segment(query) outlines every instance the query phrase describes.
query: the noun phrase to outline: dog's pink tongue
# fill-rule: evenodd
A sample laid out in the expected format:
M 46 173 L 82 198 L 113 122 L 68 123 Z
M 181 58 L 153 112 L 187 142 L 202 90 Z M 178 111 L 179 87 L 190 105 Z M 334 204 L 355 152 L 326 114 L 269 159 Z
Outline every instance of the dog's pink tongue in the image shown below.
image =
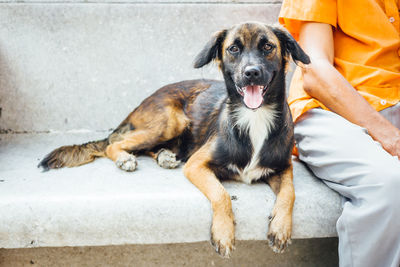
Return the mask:
M 244 93 L 244 102 L 248 108 L 254 109 L 259 108 L 263 101 L 262 91 L 262 87 L 260 86 L 246 86 L 243 91 Z

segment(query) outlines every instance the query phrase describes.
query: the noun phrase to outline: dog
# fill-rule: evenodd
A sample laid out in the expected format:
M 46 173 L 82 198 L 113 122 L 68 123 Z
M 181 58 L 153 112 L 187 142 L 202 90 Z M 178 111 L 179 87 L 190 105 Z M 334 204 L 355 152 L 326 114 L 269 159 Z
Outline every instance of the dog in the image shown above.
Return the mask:
M 176 168 L 181 161 L 186 162 L 183 168 L 184 174 L 211 202 L 213 213 L 211 232 L 211 242 L 219 254 L 224 257 L 229 257 L 234 249 L 235 225 L 230 196 L 219 181 L 226 179 L 232 179 L 249 184 L 258 180 L 266 181 L 270 186 L 276 195 L 276 201 L 270 216 L 267 238 L 270 246 L 275 252 L 283 252 L 290 242 L 292 223 L 292 211 L 295 198 L 291 154 L 294 145 L 292 117 L 285 97 L 285 75 L 290 56 L 297 65 L 310 64 L 310 59 L 286 30 L 256 22 L 247 22 L 216 32 L 195 59 L 194 68 L 200 68 L 213 61 L 217 62 L 225 81 L 205 80 L 196 80 L 184 81 L 163 87 L 145 100 L 105 139 L 84 144 L 60 147 L 46 156 L 39 164 L 44 170 L 77 166 L 91 162 L 97 157 L 109 157 L 121 170 L 134 171 L 137 165 L 135 155 L 142 154 L 152 156 L 163 168 Z

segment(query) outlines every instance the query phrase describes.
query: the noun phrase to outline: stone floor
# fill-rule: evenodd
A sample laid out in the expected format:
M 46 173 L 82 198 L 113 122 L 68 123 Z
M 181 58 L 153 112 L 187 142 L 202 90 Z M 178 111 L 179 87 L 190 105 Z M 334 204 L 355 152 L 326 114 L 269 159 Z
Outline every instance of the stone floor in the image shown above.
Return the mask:
M 282 254 L 276 254 L 270 250 L 265 241 L 237 241 L 236 249 L 230 259 L 224 259 L 217 255 L 208 242 L 155 245 L 137 245 L 94 247 L 37 248 L 15 249 L 0 249 L 0 267 L 11 267 L 30 266 L 51 267 L 55 266 L 76 267 L 94 266 L 101 267 L 106 266 L 119 267 L 132 266 L 139 267 L 143 266 L 168 267 L 185 266 L 196 267 L 208 266 L 231 267 L 255 267 L 259 266 L 288 267 L 333 267 L 338 266 L 337 245 L 337 238 L 325 238 L 321 239 L 302 239 L 294 240 L 288 251 Z

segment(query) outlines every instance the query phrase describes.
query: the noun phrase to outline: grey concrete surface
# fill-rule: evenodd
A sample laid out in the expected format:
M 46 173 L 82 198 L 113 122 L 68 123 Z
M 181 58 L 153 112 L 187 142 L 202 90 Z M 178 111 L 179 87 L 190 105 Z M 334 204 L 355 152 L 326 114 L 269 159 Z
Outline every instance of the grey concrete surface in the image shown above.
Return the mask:
M 70 267 L 81 266 L 95 266 L 99 267 L 106 266 L 120 267 L 125 266 L 186 266 L 195 267 L 199 266 L 240 267 L 272 266 L 277 267 L 333 267 L 338 266 L 337 245 L 337 238 L 294 240 L 288 251 L 282 254 L 276 254 L 272 252 L 264 241 L 237 241 L 236 249 L 230 259 L 223 259 L 216 254 L 208 242 L 204 242 L 180 244 L 112 246 L 102 247 L 80 247 L 9 249 L 0 249 L 0 267 L 11 267 L 30 266 L 50 267 L 66 266 Z
M 94 4 L 2 3 L 0 7 L 0 129 L 10 129 L 16 131 L 70 130 L 75 129 L 104 130 L 115 127 L 146 97 L 160 87 L 168 83 L 195 78 L 220 78 L 215 65 L 199 70 L 192 69 L 192 63 L 195 56 L 209 39 L 212 33 L 233 24 L 249 20 L 256 20 L 271 23 L 276 22 L 280 4 L 106 4 Z
M 212 266 L 337 266 L 337 238 L 315 238 L 336 236 L 335 223 L 341 211 L 340 197 L 316 179 L 299 161 L 294 163 L 296 198 L 294 213 L 293 237 L 297 239 L 286 254 L 280 255 L 273 254 L 263 241 L 267 231 L 267 219 L 275 198 L 269 187 L 263 184 L 246 185 L 233 182 L 224 183 L 230 194 L 237 197 L 233 204 L 237 225 L 236 237 L 239 241 L 232 259 L 228 261 L 219 258 L 208 243 L 211 218 L 211 211 L 207 199 L 183 177 L 181 169 L 165 171 L 148 158 L 139 158 L 139 169 L 133 173 L 122 172 L 108 159 L 100 159 L 86 166 L 42 173 L 36 167 L 40 158 L 57 146 L 88 141 L 106 136 L 110 128 L 114 128 L 146 97 L 160 87 L 168 83 L 195 78 L 221 78 L 215 65 L 199 70 L 192 69 L 193 59 L 214 32 L 238 22 L 256 20 L 271 23 L 276 22 L 281 1 L 261 0 L 0 0 L 0 132 L 26 132 L 26 134 L 0 134 L 0 266 Z
M 134 173 L 128 173 L 118 169 L 113 162 L 105 158 L 98 159 L 94 162 L 80 167 L 41 172 L 36 166 L 40 158 L 58 146 L 83 142 L 105 137 L 107 132 L 97 133 L 43 134 L 0 134 L 0 247 L 5 248 L 118 245 L 125 244 L 153 244 L 206 241 L 210 239 L 211 211 L 208 199 L 183 176 L 181 168 L 170 170 L 162 169 L 149 157 L 139 157 L 139 167 Z M 293 215 L 293 238 L 336 237 L 335 223 L 341 211 L 341 205 L 339 196 L 310 174 L 300 162 L 294 161 L 294 181 L 296 198 Z M 236 196 L 233 205 L 236 222 L 236 239 L 241 240 L 265 240 L 268 226 L 267 219 L 275 200 L 274 194 L 266 184 L 260 183 L 250 185 L 234 182 L 225 182 L 224 185 L 232 196 Z

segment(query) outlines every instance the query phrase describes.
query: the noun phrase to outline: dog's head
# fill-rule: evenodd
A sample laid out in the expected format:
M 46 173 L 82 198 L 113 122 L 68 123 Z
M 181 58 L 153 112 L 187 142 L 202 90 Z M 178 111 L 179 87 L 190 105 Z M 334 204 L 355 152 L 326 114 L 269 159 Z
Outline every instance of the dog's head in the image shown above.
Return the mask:
M 285 88 L 284 83 L 285 70 L 290 55 L 297 65 L 300 61 L 305 64 L 311 63 L 309 58 L 290 34 L 285 30 L 279 27 L 273 27 L 261 23 L 251 22 L 236 25 L 229 29 L 220 31 L 214 34 L 212 38 L 206 45 L 196 58 L 194 65 L 195 68 L 200 68 L 214 60 L 217 62 L 224 76 L 230 98 L 242 101 L 249 109 L 256 109 L 266 102 L 269 96 L 273 97 Z

